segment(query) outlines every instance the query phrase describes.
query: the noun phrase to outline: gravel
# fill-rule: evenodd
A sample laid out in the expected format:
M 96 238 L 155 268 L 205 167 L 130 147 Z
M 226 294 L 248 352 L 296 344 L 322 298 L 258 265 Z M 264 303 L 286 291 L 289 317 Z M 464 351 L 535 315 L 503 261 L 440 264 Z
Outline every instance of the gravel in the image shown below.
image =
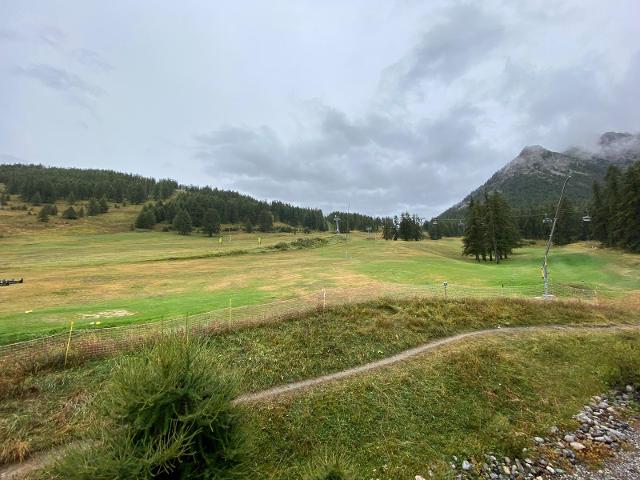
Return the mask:
M 461 463 L 455 455 L 450 467 L 456 472 L 455 478 L 459 480 L 477 478 L 488 480 L 541 480 L 545 479 L 574 480 L 640 480 L 640 420 L 636 419 L 634 424 L 628 422 L 629 406 L 637 405 L 640 400 L 640 390 L 628 384 L 624 389 L 611 392 L 607 395 L 595 396 L 574 418 L 580 424 L 576 430 L 563 432 L 557 427 L 552 427 L 547 436 L 536 436 L 532 438 L 531 448 L 523 450 L 523 458 L 500 457 L 490 452 L 481 459 L 462 459 Z M 598 470 L 591 470 L 580 461 L 586 454 L 594 458 L 609 457 Z

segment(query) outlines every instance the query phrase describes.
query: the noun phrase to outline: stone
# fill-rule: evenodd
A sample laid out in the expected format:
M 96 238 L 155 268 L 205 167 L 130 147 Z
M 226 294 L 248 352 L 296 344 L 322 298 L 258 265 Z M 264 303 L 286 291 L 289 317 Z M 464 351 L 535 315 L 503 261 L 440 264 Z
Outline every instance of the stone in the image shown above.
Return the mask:
M 462 463 L 462 469 L 466 471 L 467 471 L 471 470 L 472 466 L 472 464 L 466 460 L 465 459 Z
M 585 449 L 586 447 L 582 443 L 574 441 L 575 442 L 571 442 L 570 445 L 573 450 L 580 451 Z
M 564 441 L 568 443 L 571 443 L 576 441 L 576 439 L 574 435 L 570 435 L 568 434 L 564 436 Z

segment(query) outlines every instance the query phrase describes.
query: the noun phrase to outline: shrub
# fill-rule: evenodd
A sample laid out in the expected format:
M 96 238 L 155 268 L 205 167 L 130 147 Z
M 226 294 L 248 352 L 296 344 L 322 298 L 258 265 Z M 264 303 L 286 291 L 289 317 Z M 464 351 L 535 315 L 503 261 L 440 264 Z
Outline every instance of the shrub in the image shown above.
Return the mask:
M 78 218 L 78 214 L 72 206 L 70 206 L 63 212 L 62 216 L 65 220 L 66 219 L 74 220 Z
M 96 446 L 75 449 L 54 466 L 51 473 L 57 478 L 94 480 L 109 479 L 211 479 L 220 480 L 246 478 L 244 459 L 248 449 L 247 432 L 232 403 L 236 382 L 227 375 L 220 374 L 213 359 L 207 352 L 202 343 L 174 337 L 146 349 L 139 355 L 123 357 L 100 397 L 100 408 L 104 412 L 105 424 L 96 427 Z

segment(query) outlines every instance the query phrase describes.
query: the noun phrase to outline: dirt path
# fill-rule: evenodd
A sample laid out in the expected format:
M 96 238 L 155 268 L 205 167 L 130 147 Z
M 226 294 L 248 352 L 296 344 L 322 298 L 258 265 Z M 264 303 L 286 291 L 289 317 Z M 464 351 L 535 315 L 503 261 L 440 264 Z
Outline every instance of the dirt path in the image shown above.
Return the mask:
M 612 331 L 635 330 L 640 329 L 640 325 L 632 326 L 609 325 L 605 326 L 579 326 L 552 325 L 546 326 L 495 328 L 467 332 L 429 342 L 420 346 L 406 350 L 395 355 L 376 361 L 331 374 L 288 384 L 257 392 L 243 395 L 237 398 L 233 403 L 240 404 L 251 402 L 267 400 L 287 394 L 293 394 L 309 388 L 351 377 L 392 365 L 436 349 L 443 346 L 471 338 L 494 335 L 506 335 L 522 333 L 564 332 L 577 331 Z M 21 463 L 0 467 L 0 480 L 17 480 L 23 478 L 30 473 L 56 460 L 68 447 L 63 446 L 47 452 L 40 453 Z
M 455 343 L 468 338 L 492 335 L 504 335 L 527 332 L 578 331 L 608 331 L 630 329 L 639 329 L 640 326 L 579 326 L 552 325 L 548 326 L 493 328 L 462 333 L 433 341 L 386 358 L 338 372 L 306 380 L 296 382 L 253 393 L 242 395 L 235 400 L 236 403 L 242 403 L 265 400 L 275 397 L 331 382 L 358 375 L 403 361 L 445 345 Z

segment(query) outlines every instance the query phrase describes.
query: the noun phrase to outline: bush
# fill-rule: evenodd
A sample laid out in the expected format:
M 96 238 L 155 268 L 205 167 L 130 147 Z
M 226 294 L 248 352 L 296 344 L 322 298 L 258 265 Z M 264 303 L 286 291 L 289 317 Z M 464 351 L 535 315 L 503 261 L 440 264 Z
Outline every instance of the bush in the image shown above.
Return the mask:
M 236 382 L 226 375 L 220 374 L 213 359 L 207 352 L 202 343 L 175 337 L 147 349 L 140 355 L 123 357 L 101 395 L 100 409 L 106 419 L 104 425 L 96 426 L 96 448 L 75 449 L 54 466 L 51 473 L 57 478 L 94 480 L 109 479 L 210 479 L 221 480 L 247 478 L 244 461 L 248 449 L 246 429 L 232 404 Z
M 65 220 L 66 219 L 74 220 L 78 218 L 78 214 L 72 206 L 70 206 L 63 212 L 62 216 Z

